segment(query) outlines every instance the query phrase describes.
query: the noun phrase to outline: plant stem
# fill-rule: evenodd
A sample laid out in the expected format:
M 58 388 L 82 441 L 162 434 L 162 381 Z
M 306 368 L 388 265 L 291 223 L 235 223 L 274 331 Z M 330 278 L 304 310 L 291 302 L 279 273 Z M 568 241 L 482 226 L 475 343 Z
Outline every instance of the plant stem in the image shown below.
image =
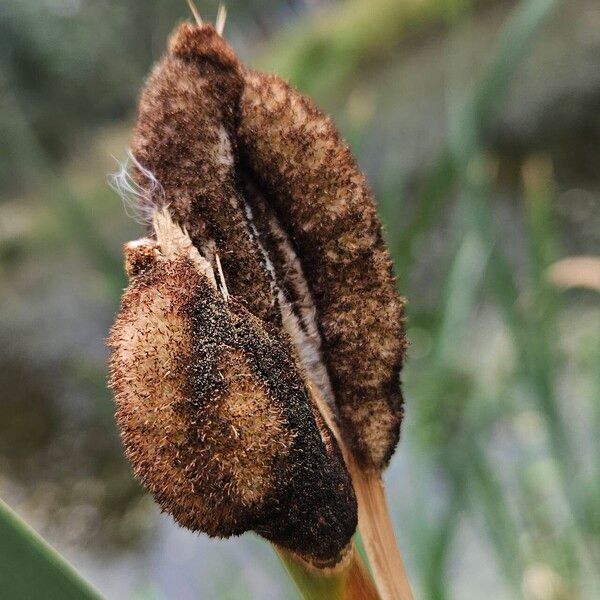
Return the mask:
M 331 410 L 317 386 L 312 381 L 308 382 L 312 395 L 323 417 L 338 441 L 353 482 L 358 504 L 359 521 L 358 525 L 380 597 L 384 600 L 413 600 L 413 596 L 400 551 L 397 544 L 385 496 L 384 486 L 379 472 L 371 472 L 360 468 L 343 439 Z
M 301 559 L 279 547 L 275 548 L 286 569 L 296 584 L 303 598 L 307 600 L 378 600 L 379 596 L 356 548 L 352 542 L 351 555 L 338 568 L 321 570 L 308 565 Z
M 380 473 L 361 470 L 351 457 L 348 464 L 358 501 L 359 519 L 359 528 L 382 600 L 413 600 L 413 595 L 400 551 L 397 544 L 386 500 L 384 485 Z

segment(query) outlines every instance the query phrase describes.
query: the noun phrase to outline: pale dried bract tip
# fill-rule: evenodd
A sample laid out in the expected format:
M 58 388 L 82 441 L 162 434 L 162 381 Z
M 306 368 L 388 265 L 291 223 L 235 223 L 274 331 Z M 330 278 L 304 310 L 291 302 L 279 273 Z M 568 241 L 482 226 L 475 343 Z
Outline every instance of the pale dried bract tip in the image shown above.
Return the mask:
M 219 35 L 223 35 L 224 30 L 227 17 L 227 10 L 225 4 L 220 4 L 215 22 L 215 29 Z
M 193 1 L 194 0 L 187 0 L 188 5 L 193 16 L 196 22 L 199 26 L 203 24 L 203 22 L 200 14 L 196 6 Z
M 115 393 L 118 422 L 127 455 L 141 481 L 152 492 L 159 505 L 185 527 L 223 538 L 252 530 L 321 569 L 342 563 L 356 526 L 356 502 L 350 479 L 334 437 L 317 412 L 286 340 L 266 328 L 231 296 L 226 301 L 218 290 L 209 264 L 192 246 L 188 235 L 162 210 L 154 218 L 156 240 L 146 238 L 126 246 L 131 278 L 108 342 L 112 350 L 110 384 Z

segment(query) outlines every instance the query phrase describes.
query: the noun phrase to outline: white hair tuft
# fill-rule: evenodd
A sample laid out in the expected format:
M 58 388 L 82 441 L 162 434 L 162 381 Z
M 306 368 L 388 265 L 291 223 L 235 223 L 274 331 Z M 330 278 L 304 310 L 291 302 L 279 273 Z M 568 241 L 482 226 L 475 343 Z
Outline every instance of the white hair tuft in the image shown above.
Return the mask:
M 125 162 L 119 162 L 119 171 L 108 176 L 109 185 L 118 193 L 123 202 L 126 215 L 139 223 L 148 226 L 152 224 L 154 211 L 166 204 L 165 194 L 161 185 L 152 172 L 143 166 L 129 149 Z M 146 185 L 142 186 L 132 177 L 130 170 L 132 163 L 146 181 Z

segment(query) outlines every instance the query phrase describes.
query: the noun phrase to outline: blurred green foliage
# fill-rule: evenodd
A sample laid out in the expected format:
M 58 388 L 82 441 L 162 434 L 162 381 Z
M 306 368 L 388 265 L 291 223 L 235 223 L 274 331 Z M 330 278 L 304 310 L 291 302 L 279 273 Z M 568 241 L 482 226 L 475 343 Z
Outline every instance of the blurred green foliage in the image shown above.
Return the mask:
M 166 38 L 175 23 L 187 16 L 185 3 L 166 0 L 143 2 L 135 0 L 97 0 L 84 3 L 79 0 L 20 0 L 4 4 L 0 10 L 0 85 L 3 91 L 0 107 L 0 139 L 10 140 L 0 158 L 0 189 L 22 189 L 23 182 L 44 181 L 36 171 L 27 139 L 12 113 L 17 110 L 27 114 L 27 124 L 46 158 L 53 163 L 68 156 L 86 133 L 92 132 L 99 125 L 121 119 L 131 114 L 138 91 L 151 63 L 162 52 Z M 239 19 L 260 13 L 256 7 L 267 13 L 277 2 L 253 0 L 236 7 Z M 214 17 L 218 1 L 202 2 L 202 10 L 207 17 Z
M 100 595 L 81 579 L 77 573 L 66 563 L 34 532 L 23 523 L 4 503 L 0 500 L 0 589 L 4 598 L 27 598 L 31 600 L 99 600 Z

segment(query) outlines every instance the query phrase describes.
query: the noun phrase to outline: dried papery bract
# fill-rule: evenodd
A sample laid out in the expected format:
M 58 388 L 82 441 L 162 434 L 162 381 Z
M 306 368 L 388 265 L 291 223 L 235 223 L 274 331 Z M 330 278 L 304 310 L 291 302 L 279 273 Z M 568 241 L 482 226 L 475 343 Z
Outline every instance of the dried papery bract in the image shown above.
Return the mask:
M 286 340 L 265 329 L 262 323 L 231 297 L 226 302 L 216 287 L 211 265 L 196 251 L 189 238 L 164 212 L 155 217 L 156 240 L 146 239 L 126 246 L 127 269 L 131 278 L 109 340 L 111 355 L 111 386 L 115 392 L 118 421 L 126 451 L 137 475 L 162 507 L 185 527 L 223 538 L 253 530 L 314 566 L 334 568 L 351 550 L 350 542 L 356 526 L 356 503 L 350 479 L 335 439 L 312 402 Z

